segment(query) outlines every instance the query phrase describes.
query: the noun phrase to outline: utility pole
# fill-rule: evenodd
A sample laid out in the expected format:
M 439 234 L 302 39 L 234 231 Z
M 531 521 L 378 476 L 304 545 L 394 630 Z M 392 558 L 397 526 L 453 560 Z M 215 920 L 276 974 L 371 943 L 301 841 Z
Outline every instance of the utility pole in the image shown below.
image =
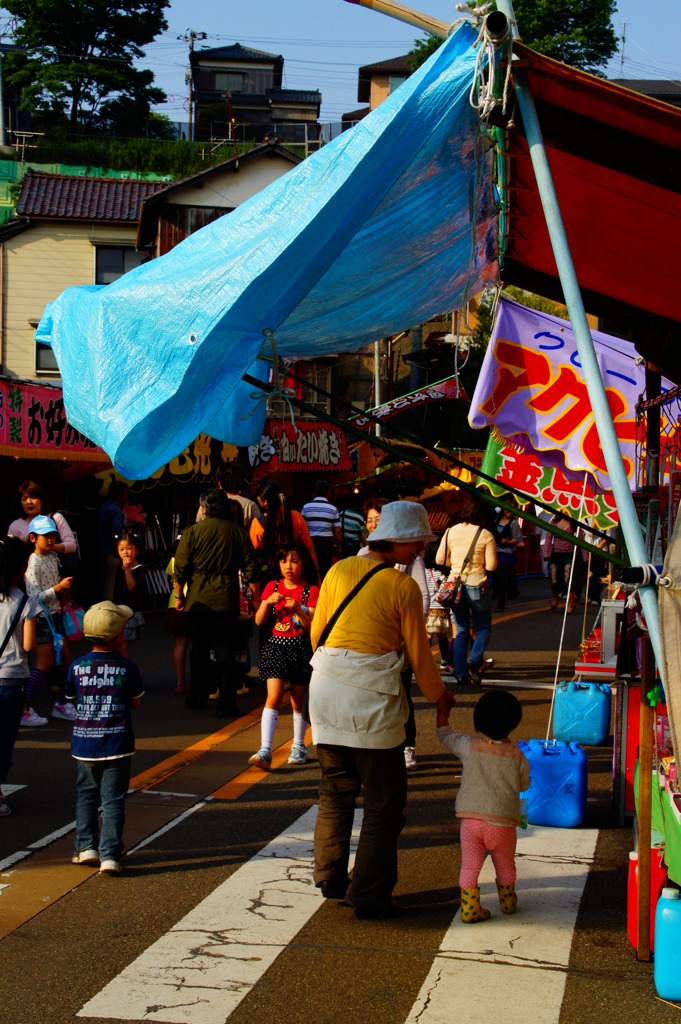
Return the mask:
M 193 117 L 192 74 L 191 55 L 194 49 L 194 42 L 198 39 L 200 40 L 208 38 L 206 32 L 197 32 L 192 29 L 188 29 L 186 35 L 178 36 L 178 40 L 187 42 L 189 49 L 189 58 L 188 71 L 185 77 L 185 82 L 188 86 L 188 139 L 193 142 Z

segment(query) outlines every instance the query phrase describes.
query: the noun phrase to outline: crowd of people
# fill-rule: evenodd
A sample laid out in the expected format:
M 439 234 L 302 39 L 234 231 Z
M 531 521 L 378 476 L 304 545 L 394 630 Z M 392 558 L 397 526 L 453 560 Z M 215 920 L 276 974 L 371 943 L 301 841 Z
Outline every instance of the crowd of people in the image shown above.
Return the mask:
M 456 811 L 462 819 L 462 891 L 466 897 L 465 922 L 490 916 L 479 904 L 477 878 L 486 850 L 493 856 L 503 912 L 515 910 L 513 853 L 521 790 L 527 786 L 527 763 L 507 735 L 520 722 L 520 705 L 505 691 L 487 691 L 477 704 L 475 725 L 485 742 L 452 732 L 448 721 L 454 702 L 451 687 L 479 683 L 494 660 L 485 656 L 492 629 L 492 608 L 518 596 L 514 559 L 522 536 L 516 517 L 505 511 L 490 515 L 489 506 L 471 496 L 454 523 L 436 538 L 424 507 L 415 501 L 369 499 L 361 509 L 353 498 L 341 512 L 330 500 L 327 481 L 317 481 L 314 498 L 295 511 L 272 479 L 260 482 L 253 499 L 244 495 L 232 470 L 224 466 L 215 485 L 202 492 L 195 520 L 178 536 L 167 571 L 173 582 L 166 628 L 173 641 L 174 688 L 189 709 L 204 709 L 215 695 L 217 717 L 236 717 L 254 649 L 258 646 L 258 676 L 266 691 L 259 748 L 248 761 L 259 770 L 270 771 L 277 718 L 288 690 L 293 712 L 293 740 L 288 764 L 307 762 L 306 732 L 310 724 L 321 770 L 313 878 L 325 898 L 342 899 L 361 917 L 384 917 L 396 911 L 391 895 L 397 879 L 397 840 L 403 826 L 408 772 L 418 767 L 412 683 L 437 707 L 438 737 L 465 765 Z M 72 662 L 63 617 L 73 581 L 65 563 L 77 548 L 65 517 L 52 509 L 41 486 L 28 480 L 18 491 L 22 515 L 10 524 L 0 563 L 0 786 L 6 781 L 19 728 L 47 723 L 32 707 L 39 692 L 51 681 L 58 690 L 51 715 L 73 722 L 72 753 L 78 764 L 75 864 L 96 864 L 109 875 L 121 872 L 123 809 L 134 745 L 132 711 L 143 695 L 142 681 L 128 647 L 143 638 L 145 565 L 140 538 L 124 517 L 125 486 L 114 484 L 100 511 L 101 599 L 85 611 L 81 631 L 93 649 Z M 566 552 L 557 543 L 548 554 L 554 605 L 566 583 Z M 361 790 L 365 810 L 352 878 L 347 867 L 353 814 Z M 11 813 L 0 788 L 0 817 Z M 102 802 L 101 833 L 95 811 Z

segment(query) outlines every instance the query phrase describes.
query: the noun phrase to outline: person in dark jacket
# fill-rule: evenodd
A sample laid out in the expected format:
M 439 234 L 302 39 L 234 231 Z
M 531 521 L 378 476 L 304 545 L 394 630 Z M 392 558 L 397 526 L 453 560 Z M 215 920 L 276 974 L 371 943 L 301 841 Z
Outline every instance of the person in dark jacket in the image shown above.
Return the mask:
M 211 650 L 215 656 L 219 694 L 217 710 L 218 717 L 233 717 L 239 714 L 236 699 L 239 677 L 235 659 L 238 637 L 239 607 L 239 569 L 259 596 L 255 554 L 245 529 L 230 519 L 229 498 L 218 488 L 211 488 L 203 493 L 200 498 L 204 518 L 186 529 L 182 534 L 175 556 L 174 585 L 177 609 L 185 610 L 192 644 L 190 653 L 191 687 L 186 703 L 187 708 L 205 709 L 211 688 Z

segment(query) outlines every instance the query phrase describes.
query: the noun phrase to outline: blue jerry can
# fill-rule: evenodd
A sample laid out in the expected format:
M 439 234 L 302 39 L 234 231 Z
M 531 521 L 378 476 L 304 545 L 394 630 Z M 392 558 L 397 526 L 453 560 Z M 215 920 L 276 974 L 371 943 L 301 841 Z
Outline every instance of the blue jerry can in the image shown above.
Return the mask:
M 609 685 L 593 682 L 580 683 L 574 682 L 561 682 L 557 688 L 555 702 L 553 733 L 555 739 L 588 745 L 601 745 L 609 734 L 611 713 L 611 691 Z
M 575 743 L 532 739 L 528 741 L 520 741 L 518 745 L 528 759 L 530 767 L 530 788 L 520 795 L 526 801 L 528 824 L 560 827 L 576 827 L 582 820 L 585 809 L 587 789 L 587 762 L 585 752 Z

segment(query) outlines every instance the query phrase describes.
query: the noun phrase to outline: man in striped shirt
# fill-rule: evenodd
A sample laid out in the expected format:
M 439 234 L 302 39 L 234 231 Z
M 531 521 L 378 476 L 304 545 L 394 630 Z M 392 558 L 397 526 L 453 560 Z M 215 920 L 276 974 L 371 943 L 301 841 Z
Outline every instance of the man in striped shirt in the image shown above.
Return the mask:
M 341 545 L 341 524 L 338 508 L 328 500 L 329 483 L 324 480 L 318 480 L 315 485 L 315 498 L 303 506 L 301 513 L 306 522 L 317 557 L 320 574 L 322 581 L 330 567 L 335 549 L 340 553 Z

